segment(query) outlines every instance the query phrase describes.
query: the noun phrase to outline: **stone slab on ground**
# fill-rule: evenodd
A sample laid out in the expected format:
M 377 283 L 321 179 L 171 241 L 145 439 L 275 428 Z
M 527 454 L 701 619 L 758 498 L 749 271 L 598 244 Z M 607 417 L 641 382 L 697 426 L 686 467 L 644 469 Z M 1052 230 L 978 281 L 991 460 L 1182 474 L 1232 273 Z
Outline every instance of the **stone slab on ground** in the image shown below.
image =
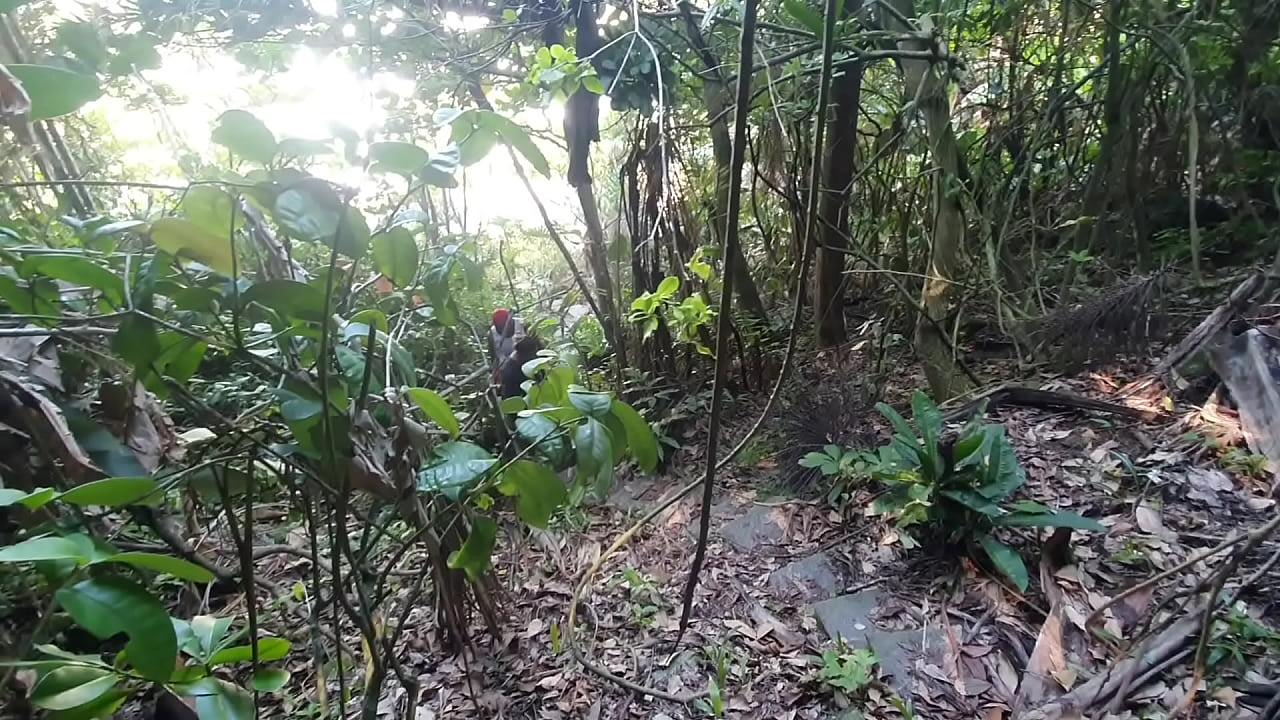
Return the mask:
M 751 552 L 764 545 L 777 544 L 785 540 L 788 533 L 786 516 L 776 507 L 754 505 L 748 510 L 725 524 L 720 530 L 720 535 L 736 549 L 742 552 Z
M 824 553 L 818 553 L 789 563 L 773 571 L 768 580 L 768 588 L 777 595 L 785 597 L 797 594 L 805 601 L 809 602 L 830 598 L 838 594 L 844 586 L 842 575 L 828 555 Z
M 875 625 L 874 618 L 884 595 L 873 589 L 836 597 L 813 604 L 811 608 L 824 632 L 833 639 L 842 638 L 851 647 L 870 647 L 876 654 L 883 674 L 889 676 L 888 682 L 903 698 L 909 698 L 913 683 L 913 670 L 916 659 L 923 650 L 941 648 L 941 636 L 929 625 L 923 630 L 882 630 Z

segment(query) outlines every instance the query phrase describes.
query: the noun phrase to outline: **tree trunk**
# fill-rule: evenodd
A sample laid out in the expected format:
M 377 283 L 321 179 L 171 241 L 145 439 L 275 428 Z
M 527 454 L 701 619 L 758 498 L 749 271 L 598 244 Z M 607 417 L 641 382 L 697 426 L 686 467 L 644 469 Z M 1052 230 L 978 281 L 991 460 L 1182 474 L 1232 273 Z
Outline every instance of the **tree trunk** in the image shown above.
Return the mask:
M 833 83 L 834 114 L 830 122 L 829 138 L 818 210 L 819 219 L 817 236 L 821 239 L 816 255 L 815 322 L 819 346 L 826 347 L 842 344 L 847 338 L 844 313 L 847 282 L 845 273 L 849 236 L 848 229 L 848 205 L 854 173 L 857 148 L 857 119 L 863 75 L 863 64 L 856 61 L 845 61 L 836 66 L 836 76 Z M 845 18 L 857 13 L 860 0 L 845 5 Z
M 708 68 L 708 75 L 703 77 L 703 94 L 709 120 L 714 164 L 716 169 L 715 207 L 711 221 L 713 238 L 724 248 L 728 222 L 737 222 L 738 218 L 728 218 L 730 183 L 730 164 L 732 147 L 729 130 L 728 94 L 718 69 L 720 64 L 705 43 L 687 3 L 681 3 L 693 45 Z M 762 324 L 767 321 L 767 315 L 759 290 L 739 245 L 731 249 L 733 257 L 724 260 L 734 274 L 733 287 L 738 296 L 741 308 Z
M 573 94 L 566 105 L 564 132 L 569 155 L 568 182 L 577 192 L 586 228 L 586 256 L 593 276 L 596 297 L 603 316 L 604 331 L 610 339 L 620 368 L 627 366 L 626 344 L 614 297 L 614 291 L 608 265 L 607 243 L 590 172 L 589 156 L 591 143 L 599 141 L 599 96 L 580 87 Z M 575 21 L 575 47 L 578 58 L 589 58 L 599 49 L 600 41 L 597 26 L 597 6 L 589 0 L 578 0 L 569 6 Z
M 931 249 L 922 291 L 923 316 L 917 319 L 914 342 L 935 400 L 941 402 L 970 390 L 971 384 L 956 362 L 942 327 L 948 312 L 952 280 L 960 264 L 964 229 L 964 219 L 961 201 L 958 145 L 950 120 L 945 81 L 927 60 L 903 58 L 900 63 L 904 75 L 906 99 L 918 98 L 919 106 L 925 117 L 927 134 L 936 169 L 933 175 L 934 223 Z M 892 0 L 893 7 L 905 18 L 915 18 L 913 0 Z M 900 49 L 919 52 L 929 50 L 931 43 L 913 39 L 898 42 Z M 886 13 L 884 20 L 888 29 L 899 32 L 912 31 L 892 13 Z

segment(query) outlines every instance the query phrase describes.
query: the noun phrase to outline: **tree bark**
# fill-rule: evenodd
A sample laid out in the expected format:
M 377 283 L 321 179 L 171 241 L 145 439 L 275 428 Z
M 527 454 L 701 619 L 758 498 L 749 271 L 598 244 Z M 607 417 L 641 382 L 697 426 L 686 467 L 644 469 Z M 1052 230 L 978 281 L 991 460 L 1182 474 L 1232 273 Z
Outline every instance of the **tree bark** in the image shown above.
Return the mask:
M 860 100 L 863 72 L 863 63 L 851 60 L 837 64 L 833 86 L 834 112 L 828 133 L 830 144 L 827 150 L 819 206 L 819 224 L 817 235 L 820 240 L 816 258 L 815 321 L 819 346 L 828 347 L 842 344 L 847 338 L 844 313 L 847 282 L 845 272 L 849 237 L 848 226 L 849 206 L 857 148 L 857 116 Z M 845 5 L 845 18 L 858 12 L 860 0 Z
M 719 71 L 720 63 L 710 51 L 692 17 L 692 12 L 687 3 L 681 2 L 681 9 L 685 16 L 692 45 L 709 69 L 703 77 L 703 94 L 709 120 L 714 164 L 716 169 L 715 206 L 711 223 L 713 236 L 721 247 L 725 247 L 727 222 L 737 222 L 737 218 L 728 218 L 732 145 L 729 132 L 728 93 Z M 740 307 L 754 319 L 764 323 L 767 319 L 767 314 L 759 291 L 740 246 L 729 248 L 732 258 L 726 257 L 724 261 L 734 274 L 733 287 L 738 296 Z
M 932 245 L 922 290 L 923 316 L 917 318 L 914 342 L 935 400 L 941 402 L 970 390 L 972 386 L 956 362 L 953 349 L 941 328 L 948 313 L 953 278 L 960 265 L 964 232 L 964 216 L 961 201 L 959 151 L 951 122 L 945 81 L 928 60 L 903 58 L 899 63 L 904 75 L 906 99 L 916 98 L 924 116 L 931 153 L 936 167 L 933 176 L 934 223 L 932 235 Z M 889 30 L 911 33 L 911 28 L 898 19 L 897 14 L 908 19 L 916 17 L 912 0 L 892 0 L 891 5 L 898 13 L 886 13 L 883 21 Z M 899 41 L 898 48 L 917 52 L 930 49 L 931 43 L 921 38 Z

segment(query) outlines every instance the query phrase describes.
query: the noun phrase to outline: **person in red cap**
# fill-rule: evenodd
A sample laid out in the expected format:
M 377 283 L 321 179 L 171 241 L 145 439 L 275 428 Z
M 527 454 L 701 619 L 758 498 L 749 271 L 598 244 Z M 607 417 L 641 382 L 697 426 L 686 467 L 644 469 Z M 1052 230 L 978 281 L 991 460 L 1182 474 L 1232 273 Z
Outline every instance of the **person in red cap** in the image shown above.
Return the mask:
M 491 341 L 498 366 L 514 354 L 515 345 L 525 334 L 522 322 L 507 309 L 499 308 L 494 311 L 490 329 Z

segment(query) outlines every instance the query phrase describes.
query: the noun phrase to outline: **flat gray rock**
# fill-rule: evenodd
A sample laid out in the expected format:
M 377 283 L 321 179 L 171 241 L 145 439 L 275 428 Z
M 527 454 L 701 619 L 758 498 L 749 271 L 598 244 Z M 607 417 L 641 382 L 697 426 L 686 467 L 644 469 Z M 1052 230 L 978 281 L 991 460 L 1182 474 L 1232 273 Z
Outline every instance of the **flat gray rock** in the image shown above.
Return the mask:
M 874 651 L 879 661 L 882 674 L 887 675 L 889 684 L 904 698 L 910 697 L 913 678 L 914 661 L 922 653 L 922 644 L 932 648 L 940 647 L 940 638 L 931 626 L 923 630 L 882 630 L 873 622 L 883 594 L 873 589 L 829 599 L 813 604 L 812 609 L 821 627 L 831 639 L 842 638 L 851 648 L 868 647 Z
M 720 531 L 722 536 L 739 551 L 750 552 L 763 545 L 780 543 L 787 537 L 785 516 L 775 507 L 755 505 L 744 514 L 737 517 L 725 524 Z
M 819 553 L 789 563 L 772 572 L 768 581 L 768 589 L 781 596 L 786 597 L 796 593 L 807 602 L 830 598 L 839 593 L 843 586 L 843 580 L 835 565 L 826 553 Z

